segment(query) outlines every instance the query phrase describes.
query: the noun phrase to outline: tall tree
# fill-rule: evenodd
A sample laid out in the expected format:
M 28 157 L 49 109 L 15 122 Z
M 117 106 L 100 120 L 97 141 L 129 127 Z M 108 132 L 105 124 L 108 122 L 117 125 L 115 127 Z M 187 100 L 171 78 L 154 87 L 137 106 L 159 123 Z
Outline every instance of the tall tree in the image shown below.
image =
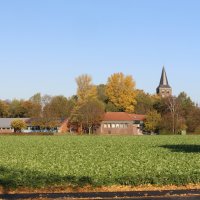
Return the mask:
M 137 105 L 136 103 L 135 109 L 135 113 L 140 114 L 147 114 L 149 111 L 153 110 L 153 106 L 157 99 L 156 97 L 144 92 L 143 90 L 137 90 L 136 97 Z
M 42 102 L 42 98 L 41 93 L 37 93 L 33 95 L 30 99 L 30 101 L 31 101 L 36 104 L 40 104 L 41 106 Z
M 97 96 L 100 101 L 106 103 L 108 102 L 108 96 L 106 94 L 106 85 L 102 84 L 98 85 L 97 86 Z
M 22 102 L 22 107 L 24 111 L 24 117 L 34 117 L 35 115 L 35 109 L 34 108 L 35 104 L 29 100 L 25 101 Z
M 102 120 L 104 112 L 104 104 L 98 100 L 96 99 L 91 99 L 81 105 L 78 110 L 78 114 L 79 120 L 81 120 L 84 130 L 90 134 L 95 128 L 95 127 L 99 125 L 101 120 Z
M 33 103 L 32 113 L 32 117 L 38 118 L 42 116 L 42 97 L 40 93 L 36 93 L 36 94 L 32 96 L 29 100 Z
M 83 75 L 82 75 L 76 78 L 77 88 L 77 93 L 78 101 L 81 102 L 87 101 L 89 99 L 93 98 L 97 98 L 97 91 L 96 86 L 93 85 L 92 81 L 92 77 L 86 74 L 85 74 Z
M 76 78 L 77 88 L 77 99 L 76 104 L 71 112 L 70 121 L 77 124 L 79 130 L 82 132 L 83 122 L 82 118 L 82 114 L 80 111 L 81 108 L 89 102 L 93 100 L 97 100 L 97 90 L 96 86 L 93 85 L 92 81 L 92 77 L 86 74 L 85 74 Z
M 0 117 L 8 117 L 9 115 L 9 104 L 1 100 L 0 101 Z
M 47 95 L 42 96 L 41 99 L 42 108 L 43 108 L 50 103 L 53 97 L 49 95 L 45 94 Z
M 66 97 L 62 96 L 56 96 L 54 97 L 53 97 L 49 103 L 44 107 L 43 113 L 43 117 L 49 118 L 60 119 L 64 119 L 68 117 L 69 116 L 69 112 L 67 108 L 68 108 L 68 101 Z
M 136 104 L 136 96 L 135 83 L 132 77 L 133 76 L 126 76 L 122 73 L 115 73 L 108 78 L 108 80 L 106 88 L 106 94 L 111 102 L 115 105 L 122 111 L 130 112 L 134 112 L 134 108 Z
M 23 102 L 23 100 L 19 100 L 16 99 L 12 100 L 9 106 L 9 109 L 10 117 L 14 118 L 21 117 L 21 118 L 25 116 L 25 112 L 26 112 L 23 107 L 24 100 Z
M 169 97 L 165 98 L 165 102 L 168 108 L 169 112 L 171 116 L 171 120 L 168 121 L 171 121 L 171 129 L 174 135 L 175 134 L 176 134 L 180 132 L 183 127 L 185 130 L 186 125 L 185 123 L 185 119 L 182 115 L 182 112 L 180 100 L 176 97 L 174 96 Z
M 198 129 L 200 126 L 200 108 L 198 107 L 193 106 L 190 110 L 190 111 L 187 116 L 186 120 L 187 128 L 188 132 L 195 132 L 197 128 Z

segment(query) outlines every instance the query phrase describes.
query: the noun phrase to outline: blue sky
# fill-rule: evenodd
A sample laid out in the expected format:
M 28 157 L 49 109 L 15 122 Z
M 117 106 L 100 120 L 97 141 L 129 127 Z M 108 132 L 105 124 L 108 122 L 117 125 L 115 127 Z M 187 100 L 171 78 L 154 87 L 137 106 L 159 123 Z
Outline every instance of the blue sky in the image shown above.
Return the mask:
M 199 24 L 200 20 L 200 0 L 194 0 L 75 0 L 7 0 L 0 3 L 0 71 L 1 75 L 0 80 L 0 99 L 24 98 L 28 98 L 38 91 L 44 94 L 69 96 L 76 93 L 76 85 L 74 79 L 79 75 L 86 73 L 92 75 L 94 84 L 106 83 L 108 77 L 115 72 L 122 72 L 125 74 L 131 74 L 135 80 L 138 88 L 154 94 L 159 82 L 162 66 L 165 65 L 169 81 L 173 89 L 175 95 L 184 90 L 195 101 L 200 102 L 199 76 L 200 74 L 200 28 Z

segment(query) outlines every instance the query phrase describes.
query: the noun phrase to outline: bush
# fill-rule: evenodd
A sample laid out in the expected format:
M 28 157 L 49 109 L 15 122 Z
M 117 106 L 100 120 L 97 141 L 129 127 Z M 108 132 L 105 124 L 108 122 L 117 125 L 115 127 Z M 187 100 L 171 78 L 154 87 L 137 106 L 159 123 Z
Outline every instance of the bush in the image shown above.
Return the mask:
M 195 131 L 194 134 L 200 134 L 200 126 L 198 126 Z
M 159 135 L 173 135 L 173 133 L 168 130 L 163 129 L 159 131 Z
M 21 132 L 23 128 L 24 129 L 27 127 L 26 122 L 20 119 L 16 119 L 11 122 L 11 126 L 14 130 L 14 132 Z

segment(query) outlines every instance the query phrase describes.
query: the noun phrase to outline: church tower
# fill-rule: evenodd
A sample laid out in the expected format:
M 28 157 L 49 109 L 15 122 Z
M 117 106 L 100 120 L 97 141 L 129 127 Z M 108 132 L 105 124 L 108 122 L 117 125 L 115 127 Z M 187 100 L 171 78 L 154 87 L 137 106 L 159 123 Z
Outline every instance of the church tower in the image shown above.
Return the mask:
M 171 96 L 172 94 L 172 89 L 169 84 L 168 81 L 166 72 L 164 66 L 163 67 L 161 77 L 159 86 L 157 88 L 157 94 L 164 98 L 165 97 Z

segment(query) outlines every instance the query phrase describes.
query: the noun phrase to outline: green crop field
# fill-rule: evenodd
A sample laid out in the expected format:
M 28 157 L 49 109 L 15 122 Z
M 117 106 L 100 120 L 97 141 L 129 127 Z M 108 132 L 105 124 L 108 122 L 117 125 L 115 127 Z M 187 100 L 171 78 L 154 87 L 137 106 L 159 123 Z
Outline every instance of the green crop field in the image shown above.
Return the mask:
M 118 136 L 0 136 L 0 185 L 4 188 L 15 188 L 24 187 L 37 188 L 41 187 L 69 185 L 77 186 L 90 185 L 94 186 L 113 185 L 132 185 L 132 186 L 149 184 L 160 185 L 167 185 L 171 184 L 178 185 L 182 185 L 190 183 L 200 183 L 200 136 L 142 136 L 138 137 L 124 136 L 126 137 Z

